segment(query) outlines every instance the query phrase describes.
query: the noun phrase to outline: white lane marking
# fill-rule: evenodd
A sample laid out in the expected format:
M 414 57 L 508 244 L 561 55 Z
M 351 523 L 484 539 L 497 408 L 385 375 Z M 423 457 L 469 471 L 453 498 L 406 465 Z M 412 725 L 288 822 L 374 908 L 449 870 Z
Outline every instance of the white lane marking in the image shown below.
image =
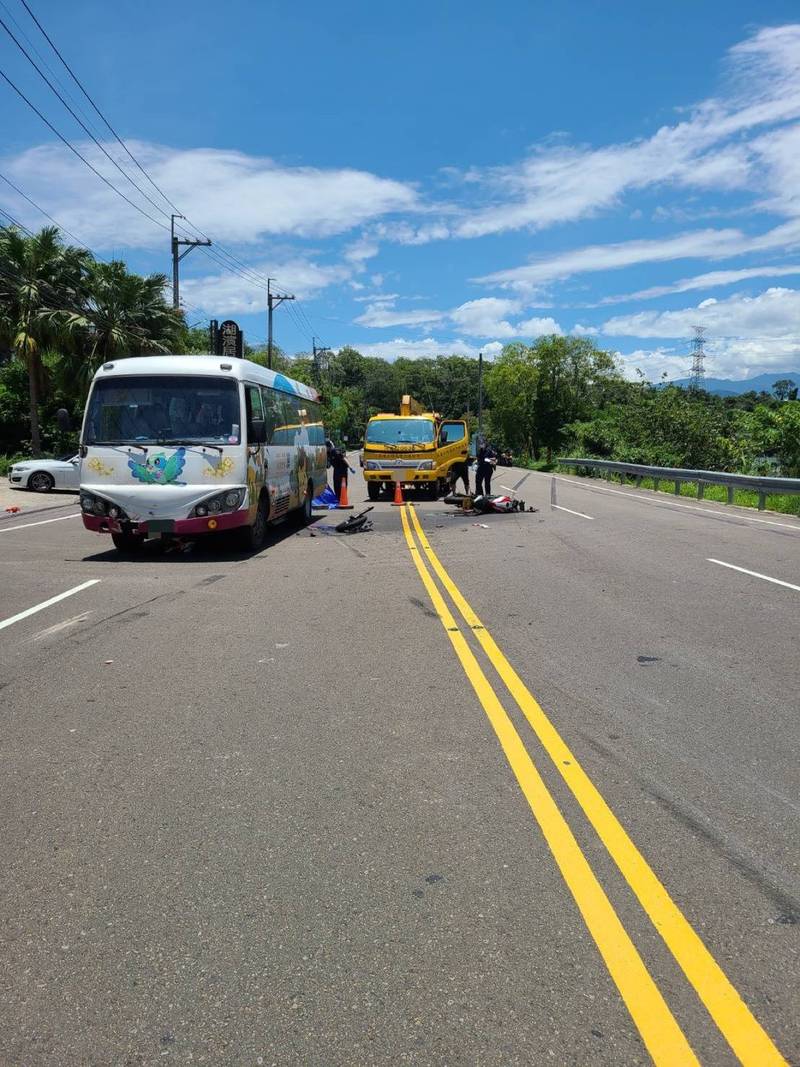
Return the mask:
M 787 528 L 800 533 L 800 525 L 785 523 L 772 520 L 765 520 L 735 512 L 718 512 L 713 509 L 681 504 L 668 499 L 651 499 L 637 495 L 635 490 L 629 492 L 625 492 L 596 485 L 583 485 L 578 481 L 571 479 L 552 475 L 565 484 L 572 485 L 583 490 L 607 492 L 651 505 L 681 508 L 698 512 L 703 514 L 728 518 L 737 518 L 747 521 Z M 531 472 L 547 477 L 551 476 L 537 471 Z
M 8 532 L 12 532 L 23 529 L 73 518 L 79 517 L 81 512 L 47 520 L 41 520 L 36 522 L 28 523 L 21 525 L 0 529 L 0 533 Z
M 588 515 L 556 504 L 551 504 L 551 508 L 554 509 L 564 511 L 577 516 L 585 518 L 585 519 L 594 520 L 594 517 Z
M 0 630 L 43 610 L 75 594 L 100 582 L 100 579 L 91 579 L 73 588 L 55 596 L 43 602 L 0 622 Z
M 786 587 L 800 592 L 800 585 L 796 585 L 773 577 L 712 558 L 707 558 L 707 561 L 752 576 L 765 580 L 771 583 Z

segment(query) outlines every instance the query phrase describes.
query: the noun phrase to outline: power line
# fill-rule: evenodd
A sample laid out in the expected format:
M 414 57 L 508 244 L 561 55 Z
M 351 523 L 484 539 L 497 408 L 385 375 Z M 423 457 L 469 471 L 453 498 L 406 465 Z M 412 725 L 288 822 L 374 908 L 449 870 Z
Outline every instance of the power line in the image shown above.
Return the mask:
M 92 253 L 95 258 L 102 261 L 102 257 L 99 256 L 82 241 L 56 220 L 38 204 L 34 201 L 0 171 L 0 180 L 4 181 L 8 186 L 54 224 L 57 228 L 65 233 L 75 241 L 80 246 L 85 248 Z
M 37 115 L 70 151 L 88 167 L 100 180 L 138 212 L 154 224 L 169 232 L 169 226 L 155 219 L 122 192 L 86 159 L 72 144 L 42 113 L 16 85 L 1 68 L 0 76 L 12 89 Z
M 45 68 L 51 75 L 54 81 L 58 84 L 65 96 L 69 98 L 76 108 L 83 116 L 90 125 L 93 125 L 90 118 L 64 85 L 58 77 L 52 67 L 47 60 L 37 48 L 35 44 L 4 1 L 0 0 L 0 6 L 6 13 L 11 22 L 17 29 L 22 37 L 27 43 Z
M 11 38 L 28 61 L 70 114 L 105 156 L 120 173 L 133 187 L 142 196 L 158 211 L 165 215 L 169 214 L 144 191 L 110 154 L 105 147 L 78 115 L 54 85 L 14 34 L 4 20 L 0 16 L 0 25 Z
M 64 57 L 33 11 L 25 0 L 20 0 L 31 18 L 38 28 L 78 88 L 107 128 L 142 174 L 158 193 L 175 212 L 180 211 L 173 203 L 142 166 L 97 105 Z
M 119 172 L 155 209 L 167 217 L 169 213 L 150 197 L 117 162 L 64 98 L 69 95 L 4 3 L 0 0 L 4 9 L 63 91 L 64 96 L 55 87 L 2 19 L 0 24 L 62 104 Z M 95 102 L 29 5 L 26 0 L 19 0 L 75 84 L 120 146 L 157 193 L 176 213 L 181 214 L 178 208 L 141 164 Z M 223 246 L 215 244 L 220 255 L 210 253 L 207 248 L 202 249 L 222 267 L 254 285 L 267 288 L 269 278 L 249 266 Z M 75 149 L 48 121 L 4 74 L 5 79 L 64 143 L 114 191 L 151 221 L 166 228 L 114 186 Z M 293 319 L 301 333 L 308 331 L 313 344 L 314 326 L 302 307 Z M 181 216 L 206 241 L 211 242 L 211 238 L 187 217 Z

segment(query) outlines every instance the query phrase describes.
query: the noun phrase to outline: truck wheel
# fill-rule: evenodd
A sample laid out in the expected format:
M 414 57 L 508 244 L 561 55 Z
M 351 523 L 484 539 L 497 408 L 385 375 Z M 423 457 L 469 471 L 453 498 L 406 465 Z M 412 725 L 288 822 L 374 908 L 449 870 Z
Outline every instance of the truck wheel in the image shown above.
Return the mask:
M 380 498 L 381 486 L 379 482 L 369 481 L 367 484 L 368 497 L 370 501 L 375 502 Z

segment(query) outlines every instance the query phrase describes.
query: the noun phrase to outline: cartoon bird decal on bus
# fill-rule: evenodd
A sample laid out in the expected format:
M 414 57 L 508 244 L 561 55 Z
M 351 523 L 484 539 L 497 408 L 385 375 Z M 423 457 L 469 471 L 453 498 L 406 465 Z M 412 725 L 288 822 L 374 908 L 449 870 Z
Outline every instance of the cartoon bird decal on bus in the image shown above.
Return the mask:
M 163 452 L 147 457 L 144 463 L 138 462 L 129 457 L 128 464 L 134 478 L 148 484 L 179 484 L 177 480 L 185 465 L 185 448 L 181 447 L 169 458 Z

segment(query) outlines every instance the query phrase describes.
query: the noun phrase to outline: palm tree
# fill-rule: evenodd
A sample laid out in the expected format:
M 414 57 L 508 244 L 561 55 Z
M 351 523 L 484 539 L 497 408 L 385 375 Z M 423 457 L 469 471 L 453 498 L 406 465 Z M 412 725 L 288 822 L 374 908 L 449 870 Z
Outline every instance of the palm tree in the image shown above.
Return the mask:
M 26 364 L 28 370 L 32 451 L 37 456 L 41 451 L 39 404 L 43 383 L 42 351 L 56 343 L 60 330 L 58 316 L 73 312 L 82 305 L 83 281 L 92 256 L 85 250 L 63 244 L 55 227 L 46 227 L 38 233 L 27 236 L 15 227 L 0 229 L 0 345 Z
M 106 263 L 91 262 L 87 279 L 87 299 L 79 310 L 58 315 L 66 332 L 80 339 L 81 363 L 76 369 L 79 375 L 88 379 L 100 363 L 116 355 L 125 354 L 168 352 L 184 327 L 182 314 L 169 307 L 164 296 L 166 276 L 160 273 L 144 277 L 129 272 L 124 263 L 117 261 Z

